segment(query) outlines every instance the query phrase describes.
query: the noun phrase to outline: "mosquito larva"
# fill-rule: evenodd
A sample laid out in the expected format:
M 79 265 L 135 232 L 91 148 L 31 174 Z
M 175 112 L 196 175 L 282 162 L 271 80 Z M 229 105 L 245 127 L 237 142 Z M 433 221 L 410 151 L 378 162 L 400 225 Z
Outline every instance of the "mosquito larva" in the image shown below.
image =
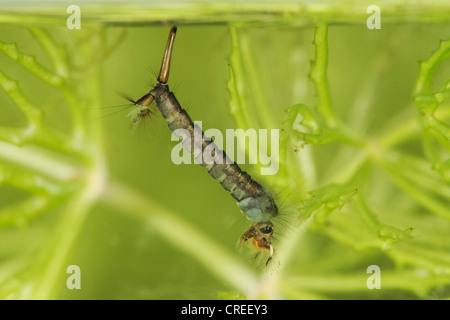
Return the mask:
M 209 174 L 214 178 L 219 181 L 223 188 L 228 191 L 237 202 L 238 206 L 244 215 L 253 223 L 240 239 L 241 244 L 252 238 L 256 247 L 270 251 L 266 265 L 272 258 L 274 251 L 271 240 L 275 228 L 270 220 L 278 215 L 278 208 L 271 194 L 260 184 L 252 179 L 250 175 L 244 171 L 227 157 L 226 153 L 214 145 L 214 150 L 220 150 L 222 156 L 226 161 L 219 161 L 208 165 L 203 159 L 200 165 L 207 168 Z M 172 52 L 177 28 L 172 26 L 169 36 L 156 86 L 148 93 L 134 103 L 139 109 L 133 120 L 133 126 L 149 112 L 151 103 L 155 101 L 158 109 L 167 122 L 169 128 L 172 132 L 178 129 L 184 129 L 190 133 L 191 141 L 186 141 L 195 147 L 194 142 L 195 131 L 199 130 L 202 138 L 200 148 L 202 152 L 209 145 L 214 143 L 211 139 L 207 138 L 201 130 L 196 127 L 188 114 L 180 105 L 175 96 L 169 89 L 167 84 L 169 75 Z

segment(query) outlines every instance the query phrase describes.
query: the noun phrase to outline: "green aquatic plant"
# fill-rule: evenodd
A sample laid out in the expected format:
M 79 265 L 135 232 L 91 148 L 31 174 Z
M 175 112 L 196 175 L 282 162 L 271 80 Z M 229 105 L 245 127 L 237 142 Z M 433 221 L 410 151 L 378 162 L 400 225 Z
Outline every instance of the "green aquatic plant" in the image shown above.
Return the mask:
M 448 298 L 450 290 L 449 205 L 449 80 L 450 40 L 422 41 L 420 50 L 409 44 L 408 60 L 422 63 L 413 65 L 414 84 L 401 77 L 402 69 L 386 72 L 390 50 L 400 50 L 398 44 L 386 43 L 370 62 L 368 78 L 353 90 L 352 64 L 342 60 L 348 74 L 342 74 L 337 53 L 351 54 L 350 49 L 339 46 L 347 32 L 359 36 L 351 27 L 342 31 L 326 19 L 295 25 L 287 16 L 282 24 L 248 21 L 229 15 L 229 23 L 211 31 L 200 28 L 189 36 L 190 46 L 176 45 L 173 72 L 195 62 L 195 53 L 185 54 L 183 48 L 202 46 L 206 40 L 225 33 L 229 48 L 223 59 L 213 59 L 217 69 L 224 75 L 207 87 L 210 91 L 217 82 L 225 92 L 214 97 L 224 115 L 213 122 L 245 129 L 281 128 L 279 170 L 276 175 L 260 177 L 263 185 L 278 193 L 282 211 L 274 261 L 266 268 L 249 262 L 233 246 L 245 228 L 229 228 L 240 216 L 232 200 L 200 169 L 168 165 L 171 145 L 166 137 L 145 137 L 143 142 L 162 140 L 156 147 L 143 147 L 130 140 L 126 115 L 103 119 L 101 106 L 110 101 L 111 92 L 128 80 L 142 89 L 134 93 L 141 96 L 149 87 L 126 77 L 118 62 L 133 60 L 127 73 L 139 72 L 152 54 L 158 64 L 168 28 L 144 28 L 155 37 L 141 49 L 137 29 L 90 24 L 77 31 L 36 26 L 10 28 L 20 41 L 4 34 L 0 38 L 1 129 L 0 133 L 0 298 L 32 299 L 87 298 L 218 298 L 222 299 L 263 298 L 305 299 L 310 298 Z M 66 285 L 68 265 L 81 266 L 81 290 L 69 290 Z M 381 290 L 367 289 L 367 266 L 381 266 Z M 200 119 L 211 110 L 211 99 L 204 99 L 191 112 Z M 245 168 L 257 176 L 261 165 L 252 165 Z M 206 82 L 200 71 L 196 70 L 196 85 Z M 353 110 L 344 98 L 348 95 L 355 99 Z M 191 71 L 183 70 L 177 76 L 190 78 Z M 247 157 L 259 158 L 253 151 L 246 149 Z M 398 34 L 404 35 L 401 26 L 395 26 Z M 202 55 L 200 65 L 209 59 Z M 189 94 L 180 87 L 181 96 Z M 45 22 L 54 23 L 50 15 Z M 376 98 L 384 93 L 388 99 Z M 6 15 L 15 22 L 15 15 Z

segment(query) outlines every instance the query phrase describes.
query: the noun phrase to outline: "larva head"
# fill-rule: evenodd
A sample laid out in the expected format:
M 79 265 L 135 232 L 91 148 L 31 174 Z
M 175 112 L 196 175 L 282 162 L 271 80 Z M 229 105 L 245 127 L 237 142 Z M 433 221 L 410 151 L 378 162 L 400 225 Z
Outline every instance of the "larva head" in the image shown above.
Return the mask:
M 274 231 L 273 223 L 269 222 L 257 222 L 253 223 L 249 230 L 241 237 L 240 241 L 243 243 L 252 238 L 252 243 L 259 249 L 264 249 L 269 251 L 269 257 L 266 264 L 271 260 L 274 252 L 274 249 L 271 243 L 271 239 L 273 235 Z

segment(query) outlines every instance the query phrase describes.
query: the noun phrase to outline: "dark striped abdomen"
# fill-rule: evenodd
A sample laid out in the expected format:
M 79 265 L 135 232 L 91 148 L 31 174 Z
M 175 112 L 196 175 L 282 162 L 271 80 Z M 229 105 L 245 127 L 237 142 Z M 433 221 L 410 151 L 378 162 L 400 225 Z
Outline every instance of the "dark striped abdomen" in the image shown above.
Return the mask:
M 164 84 L 158 83 L 151 92 L 154 97 L 159 110 L 168 123 L 168 127 L 172 132 L 185 130 L 189 135 L 190 139 L 183 139 L 183 146 L 193 154 L 198 163 L 207 169 L 209 174 L 219 182 L 225 190 L 229 191 L 238 204 L 241 210 L 250 220 L 258 222 L 264 221 L 268 221 L 278 214 L 278 209 L 270 193 L 257 182 L 252 179 L 250 175 L 240 169 L 240 167 L 228 158 L 225 152 L 217 147 L 214 142 L 207 138 L 199 127 L 195 125 L 185 110 L 181 107 L 173 93 L 169 91 L 168 85 Z M 206 147 L 211 151 L 211 159 L 216 161 L 206 162 L 202 156 Z

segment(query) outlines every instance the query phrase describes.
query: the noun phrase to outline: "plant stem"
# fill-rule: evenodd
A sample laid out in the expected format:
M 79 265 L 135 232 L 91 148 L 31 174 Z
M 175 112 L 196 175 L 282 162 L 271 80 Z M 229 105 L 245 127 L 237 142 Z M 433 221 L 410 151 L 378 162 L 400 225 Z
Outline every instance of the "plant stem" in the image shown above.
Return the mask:
M 241 42 L 239 34 L 239 28 L 233 25 L 230 29 L 232 44 L 232 52 L 230 58 L 230 79 L 228 83 L 231 98 L 229 103 L 230 107 L 230 112 L 236 121 L 239 128 L 247 129 L 248 128 L 258 128 L 257 122 L 254 121 L 253 114 L 249 113 L 250 109 L 248 103 L 246 85 L 247 78 L 244 68 L 241 50 Z
M 0 41 L 0 50 L 6 54 L 10 58 L 18 62 L 28 70 L 42 80 L 51 85 L 57 88 L 60 88 L 63 82 L 63 80 L 59 75 L 48 69 L 36 61 L 35 57 L 23 53 L 19 51 L 15 43 L 9 44 L 8 45 Z
M 448 41 L 442 41 L 438 49 L 433 52 L 430 57 L 426 60 L 421 62 L 419 75 L 416 82 L 415 91 L 414 89 L 415 96 L 422 94 L 430 93 L 430 83 L 433 72 L 439 63 L 439 62 L 443 61 L 450 50 L 450 40 Z
M 401 170 L 398 168 L 403 164 L 397 164 L 387 159 L 381 160 L 381 164 L 386 171 L 394 182 L 402 189 L 407 193 L 417 202 L 429 210 L 445 219 L 450 220 L 450 212 L 448 209 L 448 205 L 444 204 L 437 200 L 431 195 L 429 193 L 425 193 L 420 187 L 412 183 L 401 174 Z
M 330 23 L 351 24 L 363 25 L 368 16 L 366 12 L 368 4 L 357 0 L 349 0 L 337 1 L 329 0 L 307 1 L 287 1 L 263 0 L 235 1 L 231 0 L 211 1 L 174 0 L 176 1 L 108 1 L 86 1 L 82 3 L 83 26 L 102 23 L 107 24 L 135 24 L 166 23 L 170 21 L 181 21 L 185 23 L 210 23 L 253 22 L 301 24 L 312 24 L 318 21 L 326 21 Z M 447 22 L 450 10 L 450 3 L 446 0 L 436 0 L 432 1 L 412 0 L 407 1 L 401 0 L 379 0 L 375 3 L 382 8 L 383 22 L 406 22 L 410 23 L 425 22 Z M 67 4 L 63 2 L 18 2 L 11 1 L 4 4 L 7 10 L 0 16 L 0 23 L 10 23 L 23 24 L 28 23 L 61 25 L 61 16 L 66 13 Z
M 75 196 L 67 203 L 65 212 L 60 218 L 51 235 L 49 241 L 50 246 L 43 253 L 40 257 L 42 265 L 42 274 L 38 275 L 39 282 L 33 295 L 32 298 L 37 299 L 52 299 L 56 298 L 57 288 L 59 288 L 58 282 L 61 272 L 67 268 L 67 260 L 88 215 L 92 206 L 103 191 L 106 181 L 102 171 L 93 169 L 90 174 L 86 185 L 79 194 Z
M 253 272 L 251 271 L 212 239 L 208 237 L 181 219 L 175 214 L 162 207 L 154 201 L 115 181 L 109 181 L 107 189 L 101 199 L 107 204 L 141 221 L 157 232 L 176 247 L 188 253 L 203 265 L 209 272 L 222 279 L 244 294 L 248 294 L 258 287 L 258 282 Z
M 318 101 L 317 106 L 317 110 L 321 115 L 329 127 L 335 128 L 337 121 L 336 116 L 331 106 L 329 92 L 327 77 L 328 51 L 327 34 L 328 36 L 328 28 L 326 24 L 319 24 L 316 28 L 314 39 L 315 51 L 315 59 L 312 65 L 310 76 L 316 88 Z
M 32 171 L 37 172 L 60 182 L 68 182 L 73 181 L 83 176 L 81 168 L 73 164 L 56 159 L 42 149 L 37 147 L 29 148 L 17 146 L 8 142 L 0 141 L 0 159 L 2 159 Z
M 367 280 L 370 274 L 367 274 L 364 268 L 356 275 L 331 275 L 318 277 L 313 275 L 304 275 L 293 279 L 289 279 L 289 286 L 294 287 L 299 287 L 303 290 L 307 290 L 333 292 L 344 292 L 367 291 Z M 398 272 L 382 271 L 381 282 L 381 288 L 384 290 L 401 290 L 413 292 L 420 297 L 425 296 L 429 290 L 438 285 L 443 286 L 450 283 L 450 277 L 443 275 L 437 276 L 425 275 L 421 276 L 415 271 Z
M 49 56 L 52 62 L 57 74 L 61 77 L 65 79 L 68 75 L 68 67 L 66 62 L 65 55 L 63 48 L 54 43 L 53 39 L 49 35 L 44 29 L 40 28 L 30 28 L 30 31 L 40 43 L 41 45 Z

